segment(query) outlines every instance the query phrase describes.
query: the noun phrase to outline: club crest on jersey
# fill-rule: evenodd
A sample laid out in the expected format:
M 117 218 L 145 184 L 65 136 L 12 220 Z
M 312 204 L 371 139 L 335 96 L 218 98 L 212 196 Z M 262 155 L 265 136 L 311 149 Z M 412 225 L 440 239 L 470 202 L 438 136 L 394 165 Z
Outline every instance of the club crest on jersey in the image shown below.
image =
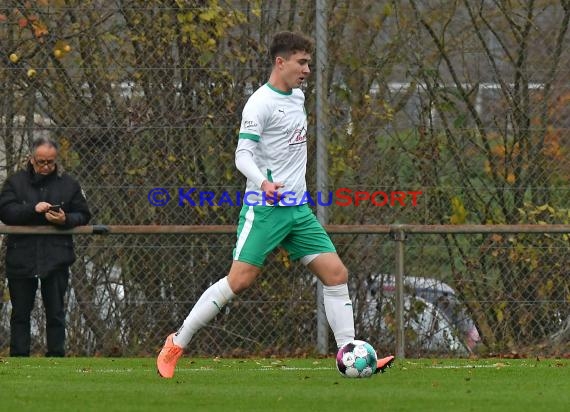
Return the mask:
M 290 138 L 289 139 L 289 145 L 295 145 L 305 143 L 307 139 L 307 131 L 305 127 L 303 127 L 299 129 L 295 129 Z
M 256 129 L 258 125 L 257 124 L 255 121 L 248 120 L 244 120 L 243 123 L 243 128 L 251 130 L 252 129 Z

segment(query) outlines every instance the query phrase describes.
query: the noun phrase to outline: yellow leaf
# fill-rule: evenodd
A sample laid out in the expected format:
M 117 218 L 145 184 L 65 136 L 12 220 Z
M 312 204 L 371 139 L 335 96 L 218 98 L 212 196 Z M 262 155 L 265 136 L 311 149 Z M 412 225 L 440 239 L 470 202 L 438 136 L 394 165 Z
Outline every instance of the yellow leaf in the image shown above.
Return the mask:
M 503 311 L 499 309 L 499 310 L 496 311 L 496 314 L 497 320 L 499 323 L 503 321 L 504 320 L 504 316 Z
M 551 292 L 553 290 L 554 286 L 554 281 L 553 283 L 552 279 L 548 279 L 546 283 L 545 288 L 548 292 Z
M 214 10 L 210 10 L 200 13 L 199 17 L 201 20 L 208 21 L 213 21 L 216 16 L 216 11 Z
M 468 212 L 466 210 L 462 201 L 458 196 L 454 196 L 451 200 L 452 214 L 450 217 L 450 222 L 453 224 L 465 224 Z

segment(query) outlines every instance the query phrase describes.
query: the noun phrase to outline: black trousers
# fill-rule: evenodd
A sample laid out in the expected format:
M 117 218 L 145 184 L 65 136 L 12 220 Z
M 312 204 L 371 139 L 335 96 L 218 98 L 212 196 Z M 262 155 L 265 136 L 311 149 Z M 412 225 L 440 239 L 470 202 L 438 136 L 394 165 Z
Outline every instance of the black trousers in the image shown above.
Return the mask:
M 41 294 L 46 316 L 46 327 L 47 349 L 46 356 L 55 357 L 65 357 L 65 316 L 64 297 L 68 286 L 69 276 L 69 269 L 50 273 L 47 277 L 41 279 L 35 278 L 8 278 L 8 284 L 12 308 L 10 323 L 11 327 L 10 346 L 10 356 L 30 356 L 31 328 L 30 319 L 34 304 L 38 283 L 41 282 Z

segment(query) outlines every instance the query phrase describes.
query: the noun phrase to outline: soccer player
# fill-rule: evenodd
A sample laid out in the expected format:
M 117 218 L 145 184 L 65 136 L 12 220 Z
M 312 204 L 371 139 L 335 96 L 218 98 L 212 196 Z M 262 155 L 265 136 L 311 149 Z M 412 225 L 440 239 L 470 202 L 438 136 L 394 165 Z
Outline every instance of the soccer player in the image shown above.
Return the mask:
M 353 310 L 347 285 L 348 273 L 329 237 L 306 203 L 286 201 L 285 193 L 293 194 L 295 199 L 303 199 L 306 190 L 307 134 L 307 120 L 304 104 L 304 94 L 299 88 L 310 74 L 309 64 L 314 46 L 313 41 L 302 34 L 290 32 L 280 32 L 275 35 L 270 46 L 270 55 L 273 65 L 268 82 L 254 92 L 244 107 L 235 157 L 236 168 L 247 178 L 246 192 L 255 192 L 255 196 L 249 195 L 241 210 L 232 264 L 228 275 L 206 289 L 177 332 L 169 335 L 157 359 L 157 369 L 161 377 L 172 378 L 178 360 L 196 332 L 212 320 L 229 301 L 248 288 L 259 275 L 267 255 L 280 245 L 286 249 L 293 260 L 299 259 L 322 281 L 326 316 L 339 348 L 355 338 Z M 394 357 L 389 356 L 378 361 L 377 372 L 382 372 L 392 364 Z

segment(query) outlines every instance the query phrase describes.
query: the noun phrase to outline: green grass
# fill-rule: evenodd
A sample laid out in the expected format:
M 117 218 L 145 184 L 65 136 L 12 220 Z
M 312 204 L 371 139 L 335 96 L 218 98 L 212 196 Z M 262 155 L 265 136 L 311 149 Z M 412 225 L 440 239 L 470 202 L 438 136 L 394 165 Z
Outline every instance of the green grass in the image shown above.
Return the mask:
M 338 374 L 331 359 L 181 359 L 174 380 L 158 379 L 152 358 L 66 358 L 62 359 L 30 358 L 0 358 L 0 403 L 2 411 L 170 411 L 344 411 L 514 411 L 570 411 L 570 359 L 482 360 L 397 360 L 395 366 L 384 374 L 367 379 L 346 379 Z

